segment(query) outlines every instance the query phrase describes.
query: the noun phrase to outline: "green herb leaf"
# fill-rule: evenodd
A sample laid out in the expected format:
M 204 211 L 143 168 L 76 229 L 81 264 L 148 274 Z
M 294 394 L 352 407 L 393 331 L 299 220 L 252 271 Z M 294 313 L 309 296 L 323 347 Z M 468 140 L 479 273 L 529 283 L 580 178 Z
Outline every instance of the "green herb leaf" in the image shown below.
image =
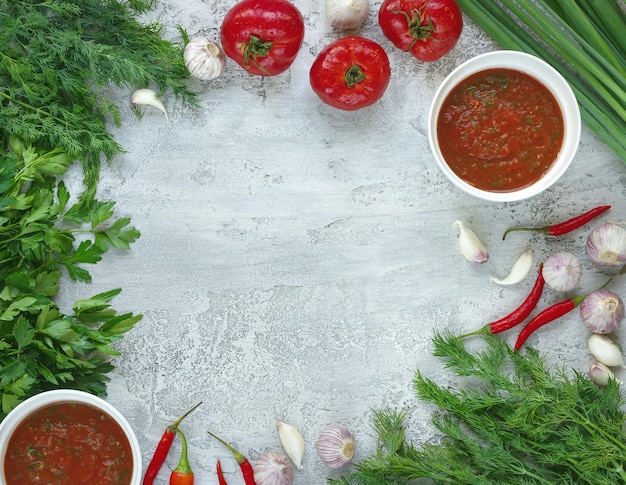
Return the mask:
M 626 455 L 625 404 L 617 382 L 612 380 L 606 388 L 599 388 L 584 375 L 574 370 L 547 367 L 543 356 L 530 347 L 525 354 L 518 353 L 495 335 L 483 335 L 484 345 L 474 352 L 467 351 L 461 338 L 449 333 L 440 333 L 433 338 L 434 354 L 442 359 L 445 367 L 458 376 L 471 378 L 467 386 L 455 389 L 439 384 L 419 371 L 415 374 L 414 385 L 418 397 L 437 406 L 439 411 L 432 416 L 432 424 L 443 434 L 440 442 L 428 442 L 418 446 L 405 437 L 409 411 L 382 410 L 375 413 L 374 427 L 379 437 L 379 446 L 374 455 L 355 464 L 355 472 L 341 482 L 355 485 L 411 483 L 418 478 L 429 478 L 436 483 L 475 484 L 586 484 L 590 485 L 624 483 L 626 479 L 623 462 Z

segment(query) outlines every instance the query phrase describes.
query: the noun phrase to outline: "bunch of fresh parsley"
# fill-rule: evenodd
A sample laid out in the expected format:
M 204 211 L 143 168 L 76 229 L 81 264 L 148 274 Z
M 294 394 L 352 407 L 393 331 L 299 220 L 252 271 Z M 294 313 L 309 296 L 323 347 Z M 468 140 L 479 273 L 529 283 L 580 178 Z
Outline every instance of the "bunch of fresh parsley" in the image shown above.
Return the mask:
M 169 90 L 189 105 L 196 105 L 195 94 L 183 82 L 189 75 L 182 55 L 187 36 L 181 27 L 182 43 L 163 40 L 161 24 L 140 22 L 137 17 L 153 8 L 156 0 L 41 0 L 0 0 L 0 381 L 1 419 L 22 400 L 43 390 L 60 387 L 74 388 L 100 395 L 106 392 L 107 373 L 113 369 L 106 356 L 118 354 L 112 345 L 139 321 L 142 315 L 118 314 L 109 303 L 121 290 L 117 289 L 75 302 L 71 314 L 64 314 L 55 302 L 63 273 L 80 282 L 92 279 L 83 265 L 97 263 L 110 248 L 126 249 L 140 235 L 126 217 L 114 218 L 114 202 L 102 202 L 95 198 L 101 158 L 108 160 L 124 151 L 107 129 L 108 123 L 121 124 L 119 107 L 106 96 L 106 88 L 113 86 L 128 89 L 148 87 L 162 94 Z M 73 161 L 82 163 L 85 185 L 74 204 L 62 178 Z
M 497 485 L 502 484 L 534 484 L 551 485 L 566 484 L 613 485 L 626 482 L 626 439 L 624 403 L 618 383 L 613 379 L 606 388 L 599 388 L 584 375 L 572 369 L 568 374 L 564 369 L 548 367 L 543 356 L 529 347 L 525 354 L 517 352 L 496 336 L 485 335 L 485 347 L 472 353 L 466 349 L 462 339 L 447 333 L 434 336 L 435 355 L 442 358 L 446 367 L 459 376 L 471 378 L 466 387 L 456 390 L 441 386 L 417 371 L 414 381 L 417 397 L 436 405 L 441 411 L 433 416 L 433 425 L 444 434 L 439 442 L 417 445 L 407 439 L 406 421 L 410 412 L 390 409 L 376 411 L 373 419 L 379 442 L 375 455 L 358 462 L 352 476 L 328 482 L 338 485 L 380 485 L 425 483 L 417 480 L 423 478 L 438 484 Z
M 90 274 L 81 265 L 97 263 L 110 248 L 126 249 L 140 235 L 127 217 L 114 219 L 114 203 L 92 199 L 87 203 L 80 201 L 70 204 L 70 194 L 60 178 L 71 163 L 71 156 L 58 149 L 40 153 L 31 145 L 22 143 L 17 137 L 10 137 L 10 149 L 0 154 L 0 322 L 0 389 L 2 417 L 24 399 L 41 391 L 58 387 L 74 388 L 100 395 L 105 393 L 106 374 L 113 368 L 104 356 L 119 354 L 111 345 L 140 320 L 142 315 L 119 314 L 112 308 L 109 301 L 121 291 L 117 289 L 74 302 L 72 315 L 63 314 L 54 300 L 59 291 L 60 280 L 64 269 L 73 280 L 90 281 Z

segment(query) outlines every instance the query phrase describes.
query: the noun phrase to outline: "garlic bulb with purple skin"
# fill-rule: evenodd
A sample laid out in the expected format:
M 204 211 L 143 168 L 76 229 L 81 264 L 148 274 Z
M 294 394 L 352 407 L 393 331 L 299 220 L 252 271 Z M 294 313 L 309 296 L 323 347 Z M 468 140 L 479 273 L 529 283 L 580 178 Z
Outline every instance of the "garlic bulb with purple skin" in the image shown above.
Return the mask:
M 359 28 L 366 20 L 370 10 L 370 0 L 326 0 L 325 4 L 326 16 L 334 27 L 343 30 Z
M 474 263 L 481 264 L 487 262 L 489 258 L 489 255 L 485 247 L 474 232 L 474 231 L 467 226 L 462 221 L 458 220 L 453 225 L 459 228 L 460 231 L 459 236 L 459 242 L 462 253 L 467 260 Z
M 320 460 L 326 465 L 331 468 L 340 468 L 350 463 L 356 450 L 355 439 L 352 433 L 346 428 L 340 425 L 332 425 L 325 430 L 320 436 L 315 446 Z
M 546 285 L 552 289 L 558 291 L 568 291 L 574 288 L 580 283 L 582 276 L 582 265 L 580 261 L 574 254 L 567 252 L 557 252 L 547 258 L 543 267 L 543 275 Z
M 586 326 L 594 333 L 601 334 L 606 334 L 616 331 L 625 316 L 625 306 L 620 296 L 610 290 L 600 289 L 587 295 L 581 304 L 579 308 L 581 319 Z
M 269 452 L 260 455 L 255 463 L 254 470 L 254 478 L 257 485 L 292 485 L 294 478 L 294 469 L 289 457 L 281 453 L 275 452 Z
M 221 46 L 206 37 L 196 37 L 189 42 L 185 47 L 183 56 L 185 64 L 191 75 L 201 80 L 211 80 L 216 78 L 224 72 L 226 64 L 226 55 Z
M 597 227 L 591 231 L 588 237 L 586 247 L 587 252 L 591 260 L 600 265 L 608 267 L 620 267 L 626 264 L 626 230 L 620 226 L 614 223 L 607 222 Z

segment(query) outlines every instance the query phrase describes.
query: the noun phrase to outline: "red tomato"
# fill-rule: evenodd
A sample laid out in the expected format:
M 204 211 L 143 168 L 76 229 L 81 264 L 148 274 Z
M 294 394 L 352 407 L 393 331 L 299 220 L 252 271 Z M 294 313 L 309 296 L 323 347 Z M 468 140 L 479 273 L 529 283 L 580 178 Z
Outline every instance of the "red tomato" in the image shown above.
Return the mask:
M 286 0 L 241 0 L 225 15 L 221 27 L 221 44 L 226 54 L 250 73 L 263 76 L 271 76 L 279 74 L 288 69 L 295 59 L 301 46 L 304 35 L 304 22 L 300 11 L 290 2 Z
M 461 34 L 463 27 L 462 12 L 455 0 L 383 0 L 379 12 L 379 23 L 384 34 L 395 46 L 406 52 L 410 51 L 413 56 L 422 61 L 435 61 L 450 51 L 456 44 Z
M 337 108 L 345 110 L 355 110 L 372 105 L 382 97 L 390 81 L 391 71 L 388 56 L 380 45 L 373 41 L 359 36 L 349 36 L 338 40 L 325 47 L 316 58 L 310 70 L 310 82 L 314 92 L 326 103 Z

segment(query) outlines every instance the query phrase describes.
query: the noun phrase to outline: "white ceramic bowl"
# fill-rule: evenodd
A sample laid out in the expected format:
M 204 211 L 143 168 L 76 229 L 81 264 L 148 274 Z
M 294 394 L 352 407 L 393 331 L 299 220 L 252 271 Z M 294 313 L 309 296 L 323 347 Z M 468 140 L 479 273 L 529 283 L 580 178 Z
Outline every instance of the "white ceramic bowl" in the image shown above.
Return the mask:
M 140 485 L 142 476 L 142 463 L 141 452 L 137 438 L 129 423 L 119 411 L 106 401 L 94 395 L 82 391 L 59 389 L 40 393 L 22 402 L 11 411 L 0 424 L 0 456 L 1 460 L 0 473 L 0 483 L 5 485 L 6 481 L 4 463 L 10 438 L 17 427 L 26 417 L 43 406 L 64 402 L 76 402 L 91 405 L 103 411 L 115 420 L 123 430 L 130 444 L 133 460 L 133 473 L 129 485 Z
M 579 145 L 581 129 L 581 118 L 577 100 L 570 86 L 557 70 L 538 57 L 523 52 L 502 50 L 479 55 L 458 66 L 447 76 L 437 90 L 430 108 L 428 124 L 429 143 L 433 154 L 441 170 L 454 185 L 468 194 L 487 200 L 501 202 L 510 202 L 525 199 L 538 194 L 550 187 L 559 179 L 571 164 Z M 560 107 L 564 122 L 564 134 L 562 146 L 557 158 L 548 171 L 534 184 L 517 190 L 506 192 L 494 192 L 479 189 L 460 178 L 446 163 L 439 146 L 437 134 L 437 122 L 442 105 L 450 92 L 463 80 L 471 75 L 483 70 L 493 68 L 506 68 L 524 72 L 539 81 L 551 91 Z

